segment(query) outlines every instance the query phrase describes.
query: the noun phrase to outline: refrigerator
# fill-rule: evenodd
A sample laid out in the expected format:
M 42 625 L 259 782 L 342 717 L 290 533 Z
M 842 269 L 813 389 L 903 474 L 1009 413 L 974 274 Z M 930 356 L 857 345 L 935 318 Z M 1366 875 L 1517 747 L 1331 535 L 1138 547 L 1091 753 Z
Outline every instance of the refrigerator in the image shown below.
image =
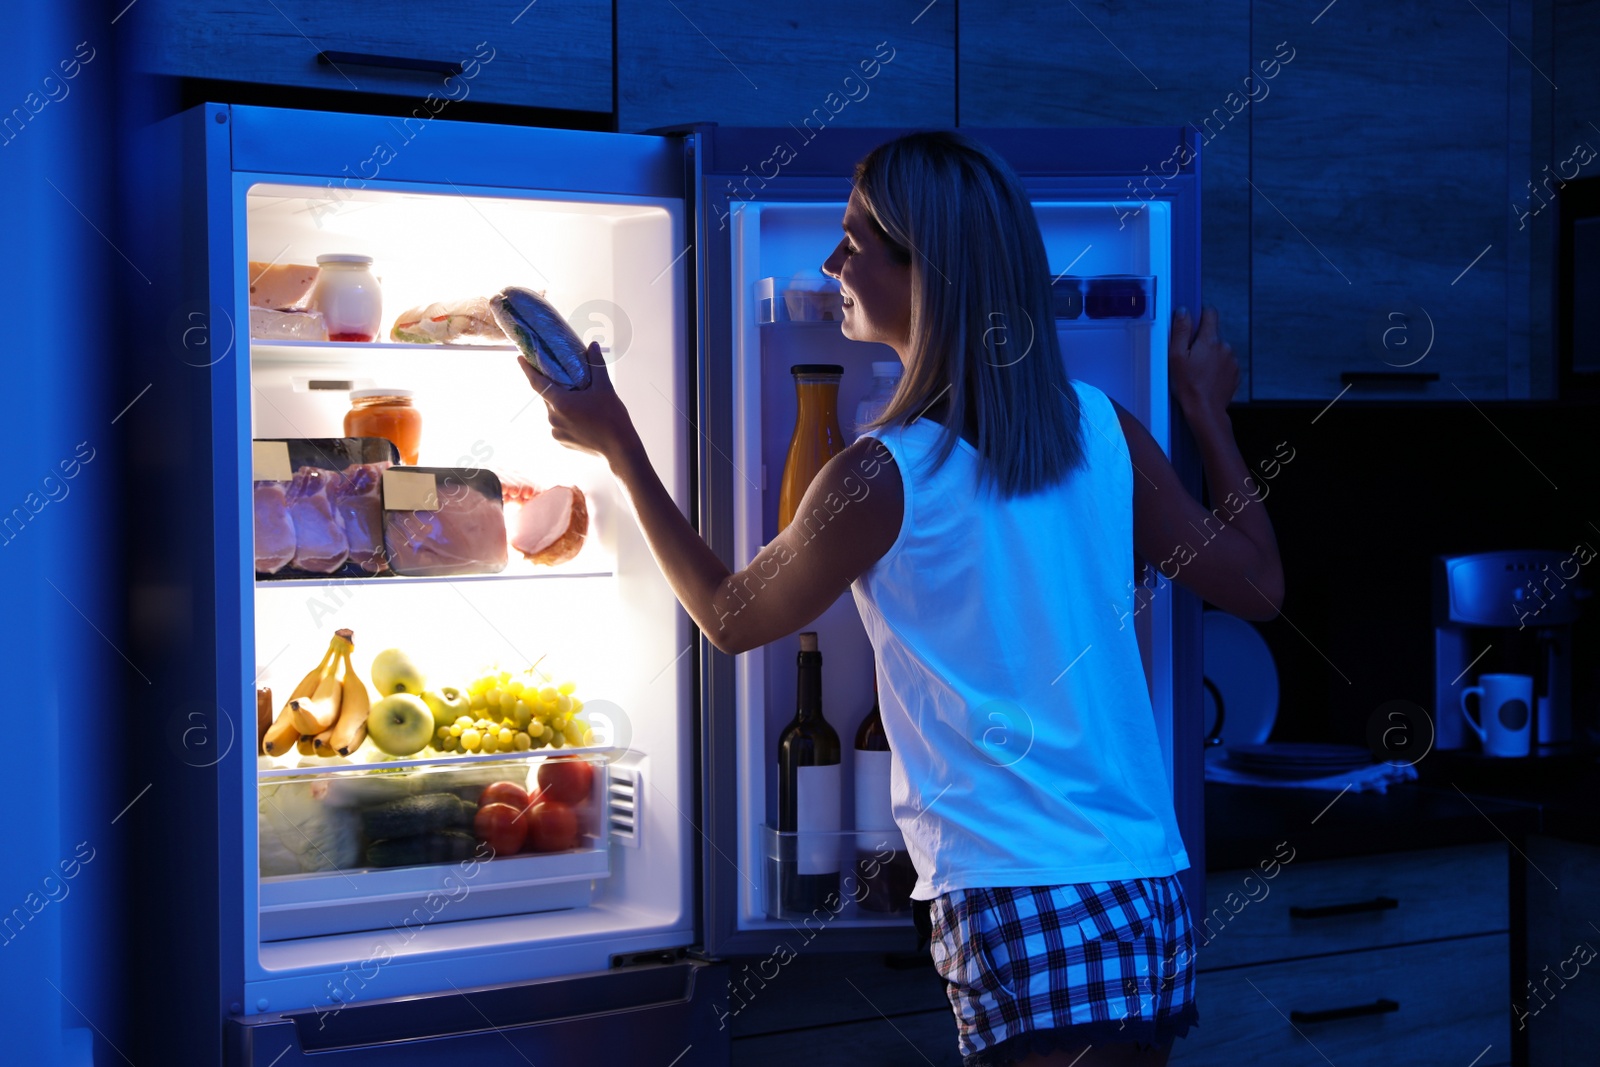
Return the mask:
M 703 641 L 675 600 L 602 460 L 557 446 L 509 348 L 391 342 L 388 328 L 406 309 L 523 286 L 541 291 L 586 340 L 598 341 L 657 471 L 684 513 L 731 568 L 743 567 L 776 531 L 778 485 L 795 414 L 793 363 L 842 364 L 839 409 L 846 424 L 888 349 L 844 340 L 823 301 L 797 299 L 837 241 L 854 161 L 896 130 L 687 127 L 638 136 L 207 104 L 150 127 L 126 182 L 141 256 L 164 265 L 150 299 L 136 300 L 128 379 L 147 379 L 160 431 L 132 448 L 134 477 L 165 492 L 136 526 L 130 569 L 180 620 L 148 635 L 154 714 L 181 725 L 152 781 L 146 871 L 130 901 L 144 1047 L 197 1064 L 426 1063 L 448 1054 L 556 1064 L 598 1054 L 663 1065 L 727 1062 L 730 1031 L 761 970 L 743 960 L 814 951 L 905 952 L 916 944 L 909 913 L 844 908 L 807 921 L 772 917 L 777 736 L 794 712 L 795 639 L 731 658 Z M 1197 470 L 1168 399 L 1165 353 L 1171 309 L 1199 305 L 1199 148 L 1190 130 L 970 130 L 1002 153 L 1029 185 L 1056 277 L 1063 353 L 1072 374 L 1102 388 L 1141 419 L 1188 476 Z M 493 472 L 510 530 L 525 506 L 513 487 L 577 487 L 590 517 L 581 552 L 551 567 L 510 551 L 504 568 L 461 574 L 257 574 L 256 492 L 343 433 L 352 389 L 408 389 L 422 425 L 418 467 L 435 482 Z M 268 720 L 321 656 L 336 628 L 352 634 L 351 666 L 372 686 L 376 653 L 400 648 L 428 678 L 507 698 L 514 680 L 576 734 L 494 753 L 426 750 L 394 760 L 367 746 L 343 758 L 259 752 L 258 689 L 271 689 Z M 396 800 L 456 793 L 464 807 L 489 778 L 531 786 L 556 753 L 591 767 L 576 844 L 549 851 L 444 856 L 437 835 L 483 832 L 428 823 L 429 853 L 374 852 Z M 1130 571 L 1125 617 L 1138 630 L 1166 767 L 1191 862 L 1184 884 L 1193 907 L 1202 902 L 1199 604 L 1180 590 Z M 252 338 L 251 288 L 267 265 L 312 264 L 320 254 L 368 255 L 382 296 L 381 330 L 373 343 Z M 824 656 L 824 710 L 846 747 L 872 703 L 872 653 L 848 593 L 813 624 Z M 1096 296 L 1133 287 L 1136 309 L 1092 317 Z M 401 489 L 382 476 L 386 522 Z M 843 845 L 853 824 L 849 789 L 841 801 Z

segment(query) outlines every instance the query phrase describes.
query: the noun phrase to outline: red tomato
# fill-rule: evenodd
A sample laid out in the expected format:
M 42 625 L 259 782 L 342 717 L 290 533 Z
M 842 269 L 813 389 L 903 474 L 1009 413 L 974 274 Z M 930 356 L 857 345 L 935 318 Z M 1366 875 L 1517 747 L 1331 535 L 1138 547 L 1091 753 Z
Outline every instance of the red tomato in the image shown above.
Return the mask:
M 593 780 L 593 767 L 585 760 L 574 757 L 545 759 L 539 767 L 536 780 L 543 798 L 565 804 L 576 804 L 588 798 L 591 792 Z
M 496 803 L 507 804 L 521 811 L 530 805 L 530 797 L 523 787 L 511 781 L 501 781 L 493 783 L 483 790 L 479 802 L 480 808 Z
M 504 803 L 492 803 L 479 808 L 474 820 L 476 836 L 491 847 L 496 856 L 513 855 L 523 847 L 529 826 L 523 810 Z
M 543 801 L 524 812 L 527 827 L 525 849 L 534 852 L 552 852 L 575 848 L 579 844 L 578 821 L 576 814 L 570 806 L 556 801 Z

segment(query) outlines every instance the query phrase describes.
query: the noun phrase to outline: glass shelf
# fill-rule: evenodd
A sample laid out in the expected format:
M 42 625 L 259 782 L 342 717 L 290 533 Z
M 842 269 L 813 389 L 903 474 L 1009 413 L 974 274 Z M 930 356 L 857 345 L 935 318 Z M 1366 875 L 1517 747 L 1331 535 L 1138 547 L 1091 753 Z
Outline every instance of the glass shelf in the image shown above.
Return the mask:
M 587 746 L 544 747 L 522 751 L 454 755 L 443 753 L 403 758 L 385 758 L 380 760 L 309 763 L 305 766 L 275 765 L 280 757 L 258 755 L 257 779 L 303 779 L 355 773 L 365 774 L 422 768 L 454 768 L 461 771 L 492 764 L 522 764 L 516 771 L 525 773 L 529 761 L 561 756 L 582 755 L 591 758 L 587 761 L 597 766 L 608 761 L 615 750 L 607 743 Z M 296 753 L 294 759 L 316 760 L 322 757 L 301 757 Z M 280 759 L 291 760 L 290 753 Z M 394 796 L 405 795 L 397 790 Z
M 368 576 L 285 577 L 279 578 L 256 576 L 255 585 L 257 590 L 279 587 L 296 588 L 323 586 L 365 586 L 406 585 L 420 583 L 436 583 L 570 579 L 590 579 L 615 577 L 615 570 L 587 568 L 575 570 L 564 570 L 556 568 L 541 568 L 535 571 L 518 570 L 515 564 L 508 564 L 507 569 L 496 573 L 436 576 L 408 576 L 392 574 Z

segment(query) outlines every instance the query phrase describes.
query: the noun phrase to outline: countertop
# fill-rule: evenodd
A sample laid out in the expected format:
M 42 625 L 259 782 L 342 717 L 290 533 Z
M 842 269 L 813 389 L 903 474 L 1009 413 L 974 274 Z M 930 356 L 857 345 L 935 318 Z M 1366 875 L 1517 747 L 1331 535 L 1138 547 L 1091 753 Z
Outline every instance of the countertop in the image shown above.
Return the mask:
M 1206 864 L 1208 870 L 1246 869 L 1271 856 L 1279 842 L 1289 842 L 1299 859 L 1329 859 L 1500 840 L 1515 842 L 1534 833 L 1600 846 L 1600 760 L 1593 753 L 1521 760 L 1486 759 L 1474 753 L 1434 752 L 1418 763 L 1418 781 L 1390 786 L 1386 794 L 1267 788 L 1206 782 L 1205 788 Z

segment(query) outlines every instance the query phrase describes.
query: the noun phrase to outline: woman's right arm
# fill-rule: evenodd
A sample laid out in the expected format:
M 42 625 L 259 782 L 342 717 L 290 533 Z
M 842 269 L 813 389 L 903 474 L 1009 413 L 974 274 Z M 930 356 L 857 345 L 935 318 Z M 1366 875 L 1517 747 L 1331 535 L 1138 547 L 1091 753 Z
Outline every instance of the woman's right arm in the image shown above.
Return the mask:
M 1120 406 L 1116 407 L 1134 468 L 1134 532 L 1136 552 L 1169 580 L 1176 581 L 1221 609 L 1246 619 L 1264 620 L 1276 617 L 1284 598 L 1284 578 L 1275 535 L 1264 506 L 1264 483 L 1251 475 L 1235 441 L 1226 408 L 1240 375 L 1231 347 L 1217 337 L 1217 310 L 1206 308 L 1196 333 L 1186 313 L 1175 316 L 1169 348 L 1169 371 L 1175 395 L 1199 447 L 1213 506 L 1209 511 L 1186 491 L 1163 451 L 1142 424 Z

